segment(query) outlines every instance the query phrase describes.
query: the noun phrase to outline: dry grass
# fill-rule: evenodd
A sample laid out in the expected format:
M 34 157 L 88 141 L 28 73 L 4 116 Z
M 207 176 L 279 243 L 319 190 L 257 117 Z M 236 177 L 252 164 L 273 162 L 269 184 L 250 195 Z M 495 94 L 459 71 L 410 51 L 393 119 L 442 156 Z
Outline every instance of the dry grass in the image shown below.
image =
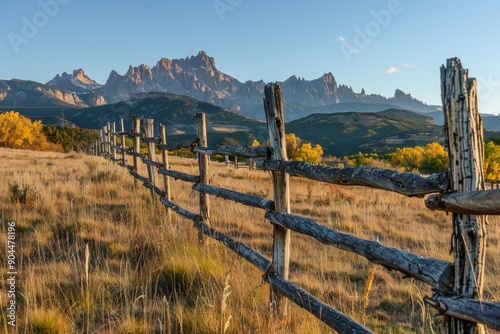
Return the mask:
M 96 157 L 0 149 L 0 209 L 2 224 L 0 247 L 6 249 L 6 222 L 16 221 L 18 268 L 18 333 L 216 333 L 274 333 L 333 333 L 324 324 L 297 307 L 291 305 L 291 316 L 286 319 L 274 319 L 268 308 L 269 287 L 263 283 L 259 271 L 215 241 L 200 247 L 197 233 L 190 222 L 174 214 L 172 223 L 167 223 L 166 212 L 159 201 L 151 202 L 149 190 L 141 186 L 134 188 L 133 179 L 124 170 Z M 431 294 L 430 288 L 419 282 L 381 268 L 374 270 L 373 264 L 356 255 L 320 244 L 309 237 L 293 234 L 290 279 L 322 300 L 379 333 L 429 333 L 442 331 L 442 318 L 422 303 L 423 296 Z M 292 212 L 314 219 L 331 228 L 373 240 L 379 234 L 381 243 L 425 256 L 450 260 L 449 249 L 451 216 L 425 209 L 423 199 L 363 188 L 349 188 L 292 178 Z M 211 197 L 212 226 L 270 256 L 272 244 L 272 225 L 263 218 L 265 212 Z M 213 185 L 271 198 L 272 192 L 269 173 L 244 169 L 235 170 L 218 163 L 210 163 L 210 179 Z M 500 231 L 498 218 L 490 219 L 485 291 L 485 300 L 500 301 L 500 249 L 498 242 Z M 173 201 L 196 213 L 198 193 L 192 190 L 190 185 L 180 181 L 171 181 Z M 196 175 L 196 161 L 171 157 L 171 168 Z M 7 297 L 2 285 L 0 328 L 7 329 L 5 309 Z M 16 200 L 10 187 L 18 184 L 18 190 L 27 189 L 24 201 Z M 1 253 L 3 264 L 6 254 Z

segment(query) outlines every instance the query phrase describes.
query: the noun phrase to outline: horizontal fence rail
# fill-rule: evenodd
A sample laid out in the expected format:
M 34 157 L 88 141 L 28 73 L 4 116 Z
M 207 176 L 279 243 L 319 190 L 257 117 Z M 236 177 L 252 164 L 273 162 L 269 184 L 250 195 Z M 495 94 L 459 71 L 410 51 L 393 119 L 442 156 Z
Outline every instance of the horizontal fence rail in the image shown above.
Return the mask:
M 207 165 L 201 161 L 205 156 L 218 155 L 231 156 L 253 159 L 266 158 L 257 162 L 257 168 L 264 171 L 279 172 L 292 176 L 346 186 L 364 186 L 394 192 L 408 196 L 421 196 L 432 193 L 425 202 L 427 208 L 467 214 L 500 214 L 500 190 L 453 193 L 449 192 L 450 176 L 449 171 L 425 177 L 415 173 L 407 173 L 372 167 L 347 167 L 339 168 L 285 160 L 271 160 L 275 151 L 270 147 L 262 146 L 250 147 L 228 146 L 202 146 L 200 138 L 167 146 L 165 134 L 158 138 L 138 133 L 138 125 L 134 123 L 135 132 L 123 132 L 112 133 L 109 129 L 101 131 L 100 142 L 97 146 L 101 155 L 129 169 L 132 176 L 150 190 L 153 197 L 157 195 L 166 208 L 192 221 L 201 234 L 218 241 L 263 272 L 263 280 L 271 285 L 271 291 L 277 291 L 300 307 L 307 310 L 336 331 L 343 333 L 372 333 L 367 328 L 327 305 L 278 274 L 275 259 L 270 260 L 252 248 L 211 227 L 208 196 L 214 196 L 264 210 L 264 217 L 276 227 L 309 236 L 321 243 L 358 254 L 375 263 L 421 281 L 432 287 L 435 294 L 431 297 L 425 297 L 426 302 L 448 316 L 458 319 L 486 325 L 493 329 L 500 329 L 500 303 L 485 302 L 453 294 L 454 275 L 457 271 L 455 264 L 447 261 L 429 258 L 383 245 L 377 240 L 367 240 L 328 228 L 311 219 L 276 210 L 278 201 L 209 185 Z M 174 203 L 170 198 L 170 190 L 167 182 L 169 177 L 194 184 L 191 188 L 200 194 L 200 203 L 204 194 L 205 208 L 200 204 L 200 212 L 191 212 Z M 199 175 L 192 175 L 169 169 L 168 161 L 168 149 L 189 148 L 199 156 Z M 133 148 L 126 148 L 122 140 L 122 145 L 109 145 L 115 141 L 112 135 L 132 137 L 135 141 Z M 198 135 L 206 135 L 206 129 L 201 129 L 205 115 L 197 115 Z M 139 160 L 148 168 L 148 178 L 139 174 Z M 148 155 L 140 152 L 140 140 L 148 145 Z M 156 174 L 163 175 L 165 190 L 160 189 Z M 162 151 L 163 162 L 155 161 L 156 148 Z M 134 166 L 126 164 L 125 154 L 134 157 Z M 116 158 L 117 151 L 123 153 L 122 159 Z M 277 197 L 281 201 L 285 197 Z
M 429 196 L 425 202 L 426 207 L 433 210 L 440 210 L 454 213 L 480 215 L 500 215 L 500 189 L 498 190 L 491 190 L 468 192 L 443 194 L 433 195 Z
M 193 190 L 194 190 L 218 197 L 237 202 L 248 206 L 260 208 L 266 210 L 274 210 L 274 202 L 265 198 L 260 197 L 252 195 L 249 195 L 234 191 L 230 190 L 207 185 L 203 184 L 197 184 L 193 185 Z
M 329 183 L 348 186 L 363 186 L 396 192 L 404 195 L 413 196 L 419 196 L 432 193 L 446 191 L 448 186 L 449 177 L 447 172 L 435 174 L 427 178 L 423 178 L 419 174 L 413 173 L 404 173 L 393 170 L 383 169 L 372 167 L 356 167 L 338 168 L 319 165 L 313 165 L 305 162 L 289 161 L 280 161 L 270 160 L 257 163 L 257 168 L 269 171 L 282 171 L 292 176 L 296 176 Z

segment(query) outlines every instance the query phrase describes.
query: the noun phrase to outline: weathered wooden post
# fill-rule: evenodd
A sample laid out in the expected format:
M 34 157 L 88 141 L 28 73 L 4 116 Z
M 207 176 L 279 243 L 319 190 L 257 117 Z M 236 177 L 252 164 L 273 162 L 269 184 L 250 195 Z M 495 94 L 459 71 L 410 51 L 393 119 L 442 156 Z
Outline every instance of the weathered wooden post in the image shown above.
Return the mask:
M 112 153 L 113 163 L 116 167 L 116 160 L 117 162 L 116 156 L 117 158 L 116 141 L 116 122 L 113 122 L 112 125 L 112 133 L 110 130 L 110 135 L 112 138 L 111 143 Z
M 170 179 L 168 175 L 163 175 L 164 183 L 165 198 L 169 201 L 171 201 L 170 183 Z M 166 148 L 162 148 L 162 157 L 163 169 L 167 170 L 169 169 L 168 152 Z M 165 125 L 160 124 L 161 144 L 165 146 L 167 143 L 166 133 L 166 129 Z M 170 224 L 171 221 L 171 210 L 167 208 L 167 219 Z
M 103 129 L 100 129 L 99 131 L 97 143 L 96 142 L 97 148 L 97 153 L 98 155 L 102 155 L 103 149 L 102 144 L 103 146 Z
M 224 155 L 225 165 L 226 167 L 229 166 L 229 157 L 226 153 L 226 155 Z
M 154 138 L 154 119 L 145 119 L 144 130 L 145 136 L 144 141 L 146 141 L 148 152 L 148 159 L 151 161 L 155 161 L 155 150 L 156 150 Z M 157 182 L 156 183 L 157 177 L 157 172 L 155 166 L 149 164 L 147 165 L 149 182 L 154 188 L 156 186 Z M 151 188 L 152 203 L 155 203 L 155 192 L 153 188 Z
M 126 154 L 125 135 L 124 120 L 125 119 L 121 118 L 121 140 L 122 158 L 122 163 L 123 167 L 125 167 L 127 166 L 126 161 Z
M 468 77 L 468 70 L 463 68 L 459 58 L 452 58 L 447 60 L 446 66 L 441 67 L 442 97 L 445 120 L 445 129 L 450 163 L 451 183 L 451 191 L 463 192 L 484 190 L 483 165 L 483 158 L 484 154 L 482 122 L 477 107 L 477 84 L 475 79 Z M 456 296 L 475 299 L 482 299 L 486 242 L 486 216 L 459 214 L 454 213 L 452 217 L 453 223 L 452 246 L 454 257 L 455 270 L 453 291 Z M 484 326 L 471 322 L 451 317 L 447 317 L 448 333 L 484 333 Z
M 105 130 L 106 132 L 106 127 L 104 126 L 100 131 L 100 147 L 101 155 L 104 156 L 105 156 L 106 151 L 105 140 L 106 142 Z
M 110 159 L 111 157 L 111 125 L 109 121 L 105 129 L 106 141 L 106 148 L 107 158 Z
M 208 147 L 207 133 L 206 128 L 206 117 L 205 113 L 196 113 L 195 117 L 197 126 L 197 133 L 198 145 L 204 147 Z M 209 195 L 200 191 L 200 214 L 204 223 L 210 226 Z M 198 159 L 200 182 L 202 184 L 209 184 L 208 175 L 208 159 L 207 155 L 199 153 L 198 155 Z M 204 241 L 203 235 L 200 229 L 199 238 L 201 243 Z
M 285 133 L 285 125 L 282 98 L 282 92 L 279 84 L 266 84 L 264 91 L 265 95 L 264 100 L 264 107 L 265 111 L 271 151 L 273 160 L 287 160 Z M 289 273 L 290 248 L 291 236 L 290 230 L 274 224 L 273 249 L 273 269 L 275 274 L 285 279 L 288 279 Z M 281 171 L 272 171 L 275 211 L 285 213 L 290 213 L 290 200 L 289 175 Z M 270 298 L 271 306 L 281 316 L 286 316 L 288 312 L 288 306 L 287 299 L 271 286 Z
M 101 143 L 102 155 L 105 156 L 107 151 L 106 142 L 106 124 L 102 129 L 102 141 Z
M 239 167 L 238 156 L 235 155 L 234 158 L 234 169 L 238 169 Z
M 139 168 L 140 150 L 140 118 L 136 116 L 133 119 L 133 148 L 134 154 L 133 158 L 134 170 L 137 174 L 140 174 Z M 137 178 L 134 178 L 134 186 L 137 187 L 138 183 L 138 182 Z

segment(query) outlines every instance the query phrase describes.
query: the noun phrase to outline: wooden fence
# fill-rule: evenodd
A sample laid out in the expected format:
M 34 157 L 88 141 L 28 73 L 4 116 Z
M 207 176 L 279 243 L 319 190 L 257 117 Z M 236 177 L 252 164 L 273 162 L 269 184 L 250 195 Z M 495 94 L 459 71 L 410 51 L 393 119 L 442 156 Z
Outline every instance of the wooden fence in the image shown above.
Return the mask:
M 266 84 L 264 103 L 270 143 L 268 147 L 208 146 L 205 113 L 196 113 L 197 135 L 192 142 L 167 144 L 165 126 L 160 125 L 160 136 L 155 138 L 153 119 L 142 120 L 134 118 L 132 131 L 125 132 L 122 119 L 120 132 L 108 123 L 100 132 L 99 141 L 94 148 L 94 153 L 107 157 L 115 163 L 128 168 L 136 183 L 141 182 L 168 208 L 169 216 L 171 211 L 191 220 L 199 231 L 201 240 L 206 236 L 215 239 L 245 259 L 263 272 L 263 279 L 271 285 L 271 303 L 279 315 L 287 314 L 287 300 L 294 302 L 340 333 L 372 333 L 369 329 L 324 303 L 288 280 L 291 241 L 290 231 L 311 236 L 321 243 L 359 254 L 372 262 L 421 281 L 433 287 L 434 295 L 423 300 L 445 314 L 449 333 L 482 333 L 485 325 L 496 330 L 500 329 L 500 303 L 481 302 L 486 236 L 486 215 L 500 215 L 500 189 L 485 191 L 481 164 L 483 151 L 482 128 L 476 105 L 476 80 L 467 78 L 467 72 L 456 57 L 447 61 L 447 66 L 442 68 L 442 94 L 446 124 L 445 129 L 450 157 L 450 170 L 424 178 L 420 175 L 370 167 L 351 167 L 337 168 L 287 160 L 281 87 L 276 84 Z M 454 262 L 424 257 L 394 248 L 384 246 L 377 241 L 366 240 L 328 228 L 311 219 L 291 214 L 289 175 L 340 185 L 372 187 L 411 196 L 431 194 L 424 203 L 428 208 L 451 212 L 454 226 L 452 243 Z M 265 217 L 274 225 L 273 256 L 270 260 L 250 247 L 210 227 L 210 195 L 265 210 Z M 215 154 L 251 159 L 258 169 L 272 172 L 274 196 L 272 200 L 209 185 L 208 172 L 208 157 Z M 193 183 L 193 189 L 199 193 L 199 212 L 190 212 L 171 201 L 169 178 Z M 168 151 L 188 147 L 198 155 L 199 175 L 192 175 L 169 169 Z M 148 177 L 138 174 L 140 161 L 147 165 Z M 133 147 L 124 147 L 125 135 L 133 138 Z M 148 154 L 140 154 L 140 141 L 147 144 Z M 155 160 L 156 149 L 161 150 L 161 163 Z M 133 156 L 133 165 L 128 165 L 126 155 Z M 116 137 L 121 137 L 121 146 L 116 145 Z M 163 176 L 163 182 L 159 182 L 159 175 Z

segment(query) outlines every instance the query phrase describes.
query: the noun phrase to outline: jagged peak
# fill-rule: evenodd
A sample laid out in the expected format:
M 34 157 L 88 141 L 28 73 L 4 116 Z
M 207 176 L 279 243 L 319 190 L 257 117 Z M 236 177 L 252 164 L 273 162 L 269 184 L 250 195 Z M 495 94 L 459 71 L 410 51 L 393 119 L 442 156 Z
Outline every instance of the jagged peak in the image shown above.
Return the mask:
M 162 68 L 168 70 L 170 70 L 172 67 L 172 60 L 171 60 L 167 58 L 162 58 L 156 63 L 155 68 Z
M 82 77 L 88 77 L 85 74 L 84 70 L 80 68 L 78 69 L 73 70 L 72 78 L 73 76 L 73 78 Z
M 322 78 L 334 78 L 333 74 L 330 72 L 326 72 L 328 73 L 323 74 Z
M 397 89 L 396 88 L 393 98 L 397 100 L 414 100 L 414 98 L 409 93 L 407 94 L 402 91 L 403 90 Z
M 202 57 L 200 58 L 208 57 L 208 56 L 205 51 L 201 50 L 200 50 L 197 55 L 197 57 Z
M 196 60 L 206 65 L 207 68 L 211 69 L 215 69 L 216 67 L 214 58 L 207 55 L 205 51 L 200 50 L 196 56 L 193 56 L 189 59 L 192 60 Z
M 46 84 L 51 85 L 56 85 L 62 82 L 69 80 L 74 84 L 78 86 L 82 84 L 87 85 L 92 85 L 94 88 L 102 86 L 94 80 L 90 79 L 85 73 L 83 69 L 81 68 L 73 70 L 71 74 L 64 72 L 60 75 L 58 74 L 51 80 Z

